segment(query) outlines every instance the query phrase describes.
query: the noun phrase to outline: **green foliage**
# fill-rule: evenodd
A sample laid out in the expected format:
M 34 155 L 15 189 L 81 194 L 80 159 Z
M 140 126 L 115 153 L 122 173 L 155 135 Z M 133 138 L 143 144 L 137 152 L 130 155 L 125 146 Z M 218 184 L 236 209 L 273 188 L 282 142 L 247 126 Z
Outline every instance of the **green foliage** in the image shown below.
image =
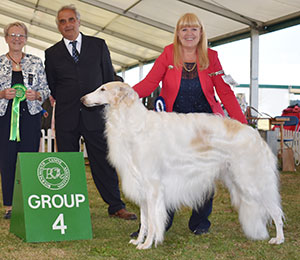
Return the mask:
M 212 225 L 209 233 L 201 236 L 195 236 L 188 229 L 188 220 L 191 213 L 190 209 L 185 208 L 176 214 L 172 228 L 166 233 L 164 243 L 155 248 L 139 251 L 132 245 L 128 243 L 130 239 L 129 234 L 137 230 L 139 221 L 126 221 L 108 217 L 107 207 L 100 197 L 95 187 L 90 174 L 89 168 L 87 168 L 87 179 L 93 229 L 93 240 L 72 241 L 41 243 L 26 243 L 9 232 L 9 221 L 3 219 L 1 214 L 0 225 L 0 259 L 44 260 L 49 259 L 62 260 L 77 259 L 92 260 L 96 259 L 115 260 L 131 259 L 154 260 L 165 260 L 169 259 L 176 260 L 185 260 L 203 259 L 207 260 L 228 259 L 254 259 L 267 260 L 300 259 L 300 219 L 299 215 L 300 209 L 300 170 L 295 173 L 281 173 L 281 189 L 283 209 L 286 216 L 285 230 L 286 242 L 281 245 L 269 245 L 267 241 L 253 241 L 246 239 L 239 224 L 237 212 L 231 207 L 229 194 L 225 188 L 219 184 L 215 195 L 213 210 L 211 217 Z M 133 204 L 126 200 L 128 210 L 139 213 L 139 209 Z M 275 235 L 275 229 L 273 225 L 269 229 L 271 237 Z M 1 204 L 0 212 L 4 214 L 4 209 Z

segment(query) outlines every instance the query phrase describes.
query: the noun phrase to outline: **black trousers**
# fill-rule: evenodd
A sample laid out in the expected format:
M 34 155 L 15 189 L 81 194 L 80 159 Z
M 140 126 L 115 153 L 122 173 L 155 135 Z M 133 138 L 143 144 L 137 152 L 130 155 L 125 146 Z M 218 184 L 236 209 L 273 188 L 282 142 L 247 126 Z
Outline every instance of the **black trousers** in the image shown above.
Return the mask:
M 28 110 L 26 101 L 20 102 L 20 119 L 19 123 L 20 135 L 21 142 L 13 141 L 9 141 L 10 130 L 11 114 L 11 109 L 12 101 L 10 101 L 7 108 L 6 112 L 4 116 L 0 116 L 0 168 L 2 183 L 3 204 L 6 206 L 10 206 L 12 205 L 15 174 L 17 156 L 18 152 L 38 152 L 39 148 L 40 139 L 41 131 L 40 133 L 41 125 L 41 112 L 35 115 L 31 115 Z
M 192 214 L 189 220 L 189 225 L 188 223 L 189 228 L 192 232 L 196 230 L 196 229 L 203 230 L 208 230 L 211 225 L 211 223 L 208 218 L 212 211 L 213 201 L 213 194 L 210 198 L 208 198 L 202 206 L 192 210 Z M 166 231 L 170 229 L 172 225 L 175 212 L 176 211 L 168 211 L 168 221 L 166 225 Z
M 79 141 L 81 136 L 83 136 L 87 150 L 88 157 L 90 164 L 92 176 L 95 184 L 103 200 L 109 205 L 108 209 L 108 213 L 112 214 L 121 209 L 125 208 L 125 204 L 120 197 L 119 182 L 117 174 L 115 170 L 109 163 L 107 160 L 107 144 L 106 139 L 104 135 L 104 125 L 102 130 L 92 131 L 87 130 L 84 125 L 83 120 L 80 120 L 79 126 L 75 129 L 71 131 L 56 130 L 56 138 L 58 150 L 60 152 L 79 152 Z
M 185 79 L 181 84 L 184 84 L 184 88 L 181 87 L 179 91 L 181 91 L 188 87 L 187 85 L 193 89 L 196 98 L 199 106 L 195 107 L 189 102 L 185 99 L 176 99 L 174 104 L 173 111 L 180 113 L 188 113 L 192 112 L 203 113 L 213 113 L 212 109 L 207 101 L 205 96 L 201 87 L 197 85 L 197 82 Z M 214 193 L 213 195 L 207 197 L 206 200 L 202 206 L 192 210 L 192 214 L 190 218 L 188 226 L 193 233 L 196 229 L 201 230 L 208 230 L 211 225 L 211 223 L 208 218 L 212 211 Z M 166 225 L 166 230 L 170 229 L 172 225 L 175 211 L 168 211 L 168 217 L 169 215 L 168 221 Z M 177 97 L 180 97 L 180 94 L 178 93 Z M 198 79 L 194 79 L 199 82 Z

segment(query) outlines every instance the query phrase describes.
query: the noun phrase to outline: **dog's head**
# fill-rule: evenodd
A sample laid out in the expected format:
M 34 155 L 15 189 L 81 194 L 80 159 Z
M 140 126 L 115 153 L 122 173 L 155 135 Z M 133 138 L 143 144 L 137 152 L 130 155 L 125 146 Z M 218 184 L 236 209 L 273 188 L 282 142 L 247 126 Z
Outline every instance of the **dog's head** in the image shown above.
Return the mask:
M 93 92 L 90 93 L 86 95 L 81 98 L 81 102 L 86 106 L 89 107 L 108 104 L 112 106 L 113 107 L 117 106 L 122 103 L 128 106 L 130 106 L 134 101 L 138 100 L 138 96 L 136 92 L 127 84 L 122 82 L 116 81 L 114 82 L 110 82 L 105 84 L 101 86 Z

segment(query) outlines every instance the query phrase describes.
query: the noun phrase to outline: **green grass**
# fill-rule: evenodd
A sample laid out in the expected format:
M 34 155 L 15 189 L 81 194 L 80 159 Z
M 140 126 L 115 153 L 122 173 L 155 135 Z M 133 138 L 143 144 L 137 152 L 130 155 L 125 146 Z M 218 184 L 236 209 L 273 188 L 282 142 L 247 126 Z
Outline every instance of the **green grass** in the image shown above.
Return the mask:
M 99 196 L 93 183 L 88 167 L 87 169 L 87 177 L 93 233 L 93 240 L 86 240 L 42 243 L 25 243 L 13 234 L 9 233 L 9 221 L 3 219 L 4 207 L 0 207 L 1 216 L 0 223 L 0 259 L 9 259 L 36 260 L 53 259 L 57 260 L 80 259 L 89 260 L 96 259 L 115 260 L 130 259 L 134 260 L 139 259 L 147 260 L 160 259 L 184 260 L 199 259 L 211 260 L 216 259 L 258 259 L 287 260 L 300 259 L 300 178 L 300 169 L 295 173 L 281 173 L 281 190 L 283 209 L 286 216 L 286 221 L 284 230 L 286 238 L 285 244 L 279 245 L 269 245 L 267 241 L 255 241 L 247 240 L 240 227 L 237 214 L 231 206 L 228 191 L 219 184 L 215 196 L 213 210 L 211 217 L 212 226 L 209 233 L 201 236 L 196 236 L 191 233 L 187 226 L 191 210 L 186 208 L 176 214 L 172 228 L 166 233 L 164 243 L 156 248 L 140 251 L 128 242 L 130 238 L 129 234 L 137 229 L 139 221 L 126 221 L 108 217 L 106 205 Z M 129 210 L 139 213 L 139 208 L 125 199 Z M 269 230 L 271 236 L 275 236 L 275 229 L 272 225 Z

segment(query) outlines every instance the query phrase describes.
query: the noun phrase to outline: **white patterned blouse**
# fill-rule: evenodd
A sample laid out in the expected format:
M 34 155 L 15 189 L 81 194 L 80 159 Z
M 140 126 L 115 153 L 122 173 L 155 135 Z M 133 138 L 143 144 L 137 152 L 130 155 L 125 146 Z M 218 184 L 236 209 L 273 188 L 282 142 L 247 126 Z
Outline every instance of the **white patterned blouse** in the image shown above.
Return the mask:
M 33 55 L 29 54 L 25 54 L 25 55 L 21 61 L 22 73 L 25 87 L 39 92 L 41 97 L 41 101 L 37 100 L 32 101 L 26 100 L 29 112 L 32 115 L 39 113 L 42 109 L 42 105 L 45 100 L 49 97 L 50 93 L 43 64 L 41 59 Z M 11 88 L 12 72 L 12 63 L 5 54 L 0 56 L 0 91 L 1 91 L 7 88 Z M 5 114 L 9 100 L 2 98 L 0 101 L 0 116 L 3 116 Z

